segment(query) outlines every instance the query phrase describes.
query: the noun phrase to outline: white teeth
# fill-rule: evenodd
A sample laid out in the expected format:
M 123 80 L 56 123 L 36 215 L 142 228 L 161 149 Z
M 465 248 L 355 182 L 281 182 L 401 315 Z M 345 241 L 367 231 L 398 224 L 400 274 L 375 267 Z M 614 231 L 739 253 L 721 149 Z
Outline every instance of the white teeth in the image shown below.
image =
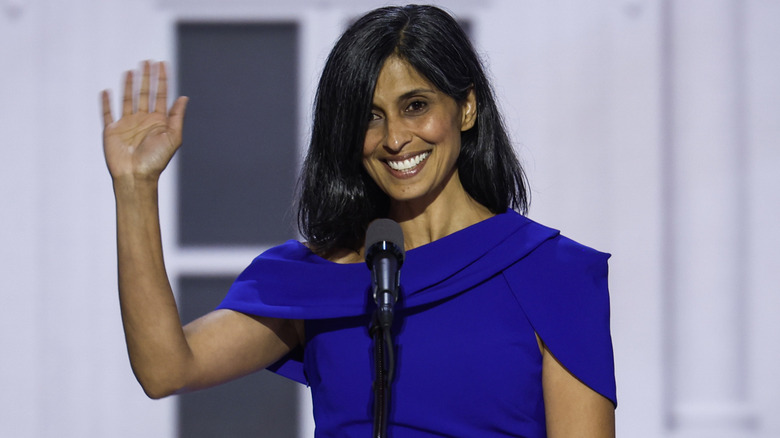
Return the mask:
M 427 158 L 430 154 L 430 152 L 426 152 L 402 161 L 395 161 L 387 160 L 387 164 L 393 169 L 397 171 L 407 171 L 412 169 L 418 165 Z

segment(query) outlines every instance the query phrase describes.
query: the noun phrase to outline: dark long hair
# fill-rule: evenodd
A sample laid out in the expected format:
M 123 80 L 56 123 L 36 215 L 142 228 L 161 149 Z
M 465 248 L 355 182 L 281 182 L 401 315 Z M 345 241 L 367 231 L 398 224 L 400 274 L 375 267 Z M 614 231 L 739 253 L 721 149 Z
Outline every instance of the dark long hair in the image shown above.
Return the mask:
M 392 54 L 406 61 L 435 86 L 458 102 L 463 102 L 472 86 L 476 92 L 477 120 L 474 126 L 461 134 L 461 149 L 457 164 L 462 185 L 469 195 L 494 213 L 502 213 L 511 207 L 525 214 L 528 204 L 525 175 L 514 153 L 495 102 L 493 92 L 479 59 L 466 34 L 449 14 L 433 6 L 408 5 L 404 7 L 385 7 L 369 12 L 346 30 L 329 55 L 320 80 L 315 102 L 312 136 L 298 187 L 298 223 L 300 232 L 318 253 L 325 254 L 337 249 L 359 249 L 368 225 L 373 219 L 388 215 L 389 197 L 379 189 L 362 165 L 362 152 L 377 77 L 385 60 Z

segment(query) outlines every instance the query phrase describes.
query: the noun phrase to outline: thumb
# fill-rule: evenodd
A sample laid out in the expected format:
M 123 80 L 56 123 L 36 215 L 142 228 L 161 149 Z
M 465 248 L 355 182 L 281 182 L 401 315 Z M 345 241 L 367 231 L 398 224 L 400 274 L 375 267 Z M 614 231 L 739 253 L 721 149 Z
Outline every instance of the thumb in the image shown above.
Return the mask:
M 178 97 L 168 113 L 169 121 L 169 128 L 174 134 L 179 142 L 181 141 L 181 134 L 183 126 L 183 122 L 186 111 L 186 108 L 189 98 L 185 96 Z

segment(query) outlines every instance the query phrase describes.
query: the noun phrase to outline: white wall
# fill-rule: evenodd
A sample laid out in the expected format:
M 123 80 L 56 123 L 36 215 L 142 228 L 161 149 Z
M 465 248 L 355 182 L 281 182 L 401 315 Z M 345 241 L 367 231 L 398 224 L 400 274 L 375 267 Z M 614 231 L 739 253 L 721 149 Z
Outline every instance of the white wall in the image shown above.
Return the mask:
M 475 2 L 463 1 L 437 2 L 472 20 L 476 42 L 489 64 L 511 131 L 530 176 L 533 193 L 531 216 L 584 243 L 611 252 L 611 290 L 620 405 L 617 414 L 620 437 L 780 437 L 780 379 L 774 369 L 780 361 L 779 287 L 780 151 L 780 2 L 765 0 L 668 1 L 618 0 L 495 0 Z M 146 400 L 131 374 L 124 349 L 116 296 L 112 194 L 100 147 L 99 90 L 110 87 L 117 96 L 122 71 L 145 59 L 172 59 L 172 22 L 177 16 L 297 16 L 304 22 L 303 103 L 310 100 L 310 86 L 336 26 L 352 14 L 381 2 L 305 0 L 282 2 L 154 0 L 0 0 L 0 287 L 0 437 L 172 436 L 173 402 Z M 170 226 L 171 197 L 163 220 Z
M 139 391 L 127 362 L 116 299 L 112 193 L 101 155 L 98 91 L 106 87 L 118 88 L 120 70 L 136 65 L 139 59 L 169 57 L 168 28 L 162 16 L 149 14 L 154 5 L 147 1 L 68 1 L 0 1 L 0 55 L 3 67 L 0 76 L 0 140 L 2 147 L 0 186 L 2 243 L 0 247 L 0 287 L 5 305 L 0 306 L 0 388 L 0 435 L 11 437 L 86 436 L 157 436 L 170 429 L 171 401 L 151 402 Z

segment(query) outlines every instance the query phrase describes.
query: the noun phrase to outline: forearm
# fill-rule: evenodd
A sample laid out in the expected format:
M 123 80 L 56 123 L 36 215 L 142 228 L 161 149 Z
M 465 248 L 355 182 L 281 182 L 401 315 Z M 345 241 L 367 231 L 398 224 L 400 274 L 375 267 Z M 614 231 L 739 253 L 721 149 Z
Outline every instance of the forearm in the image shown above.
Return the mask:
M 579 380 L 560 363 L 543 344 L 542 378 L 548 438 L 565 438 L 569 437 L 586 438 L 615 438 L 615 428 L 614 407 L 611 401 L 594 391 Z
M 192 359 L 192 355 L 183 332 L 173 294 L 164 265 L 157 200 L 157 181 L 142 181 L 126 178 L 114 183 L 116 202 L 118 269 L 118 280 L 121 311 L 129 356 L 134 373 L 148 395 L 157 398 L 167 395 L 181 388 L 186 382 L 185 373 Z

